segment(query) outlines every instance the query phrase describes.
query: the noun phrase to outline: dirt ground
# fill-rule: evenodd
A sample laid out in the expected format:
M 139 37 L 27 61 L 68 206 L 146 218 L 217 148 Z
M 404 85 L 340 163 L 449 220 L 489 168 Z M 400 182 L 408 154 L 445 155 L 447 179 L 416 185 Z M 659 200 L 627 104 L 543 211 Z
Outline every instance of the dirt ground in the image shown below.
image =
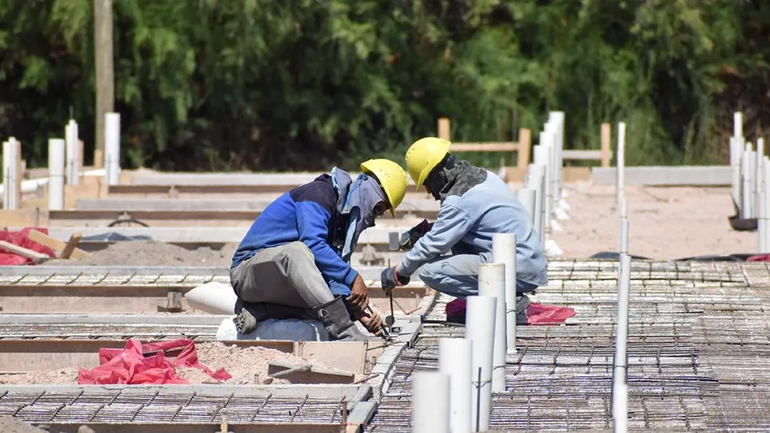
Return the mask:
M 229 267 L 234 253 L 238 244 L 227 244 L 220 250 L 216 250 L 206 247 L 199 248 L 195 250 L 189 250 L 179 246 L 156 241 L 134 241 L 116 242 L 105 249 L 97 252 L 87 259 L 51 260 L 43 263 L 43 266 L 48 265 L 59 266 L 63 265 L 80 266 L 184 266 Z
M 731 229 L 727 218 L 734 213 L 728 188 L 678 187 L 667 188 L 627 186 L 625 190 L 629 222 L 629 253 L 655 259 L 675 259 L 703 255 L 741 253 L 749 254 L 757 252 L 758 245 L 757 232 L 738 232 Z M 564 231 L 552 233 L 552 237 L 564 252 L 563 258 L 587 258 L 596 253 L 603 251 L 617 252 L 619 248 L 619 224 L 614 185 L 597 185 L 586 182 L 577 182 L 564 185 L 568 195 L 565 200 L 569 206 L 569 220 L 559 221 Z
M 268 363 L 275 362 L 287 363 L 295 365 L 304 365 L 311 364 L 322 369 L 341 371 L 332 367 L 277 350 L 261 347 L 248 347 L 242 348 L 235 345 L 229 345 L 219 342 L 196 343 L 199 363 L 206 366 L 213 371 L 223 368 L 233 377 L 223 383 L 230 384 L 271 384 L 290 383 L 286 380 L 268 377 Z M 74 369 L 57 369 L 21 374 L 0 374 L 0 384 L 77 384 L 78 370 Z M 213 384 L 218 383 L 201 370 L 194 368 L 177 368 L 177 373 L 192 384 Z M 363 375 L 356 375 L 355 380 L 361 380 Z
M 42 433 L 47 431 L 33 426 L 22 421 L 16 419 L 9 416 L 0 417 L 0 432 L 7 433 Z

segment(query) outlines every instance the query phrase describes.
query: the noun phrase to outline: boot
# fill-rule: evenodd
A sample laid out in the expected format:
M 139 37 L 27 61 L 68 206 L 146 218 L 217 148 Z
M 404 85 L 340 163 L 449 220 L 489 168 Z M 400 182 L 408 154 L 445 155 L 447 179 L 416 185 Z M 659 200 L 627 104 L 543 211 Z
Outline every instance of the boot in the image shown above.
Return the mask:
M 264 321 L 271 319 L 305 319 L 312 318 L 307 310 L 301 308 L 269 303 L 251 303 L 245 302 L 238 298 L 235 307 L 236 318 L 234 319 L 238 332 L 242 334 L 248 334 L 254 332 L 258 323 Z
M 321 322 L 328 333 L 330 340 L 357 341 L 368 341 L 370 338 L 359 330 L 351 319 L 348 311 L 341 297 L 337 297 L 332 301 L 314 308 L 313 311 L 317 319 Z
M 525 295 L 517 292 L 516 299 L 516 325 L 527 325 L 528 323 L 527 309 L 531 303 L 530 299 Z

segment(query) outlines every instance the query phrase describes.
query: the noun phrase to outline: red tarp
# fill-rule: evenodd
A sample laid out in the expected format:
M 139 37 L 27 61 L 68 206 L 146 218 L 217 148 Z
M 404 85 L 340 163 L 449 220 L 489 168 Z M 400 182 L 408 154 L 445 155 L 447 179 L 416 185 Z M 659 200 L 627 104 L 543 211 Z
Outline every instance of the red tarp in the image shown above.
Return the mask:
M 48 235 L 48 228 L 41 228 L 27 227 L 20 231 L 12 232 L 4 230 L 0 231 L 0 240 L 38 252 L 45 254 L 52 258 L 55 258 L 55 252 L 51 249 L 34 241 L 30 240 L 28 235 L 30 231 L 34 229 Z M 0 248 L 0 266 L 8 266 L 25 265 L 33 261 L 25 257 L 14 254 Z
M 756 255 L 748 257 L 746 260 L 748 262 L 770 262 L 770 254 L 759 254 L 761 255 Z
M 112 349 L 102 348 L 99 352 L 100 365 L 89 370 L 80 369 L 78 377 L 78 384 L 187 384 L 190 382 L 176 374 L 176 367 L 188 367 L 200 369 L 217 381 L 229 380 L 232 376 L 222 368 L 213 373 L 210 369 L 203 365 L 199 364 L 194 342 L 187 339 L 174 340 L 143 344 L 139 340 L 129 339 L 124 349 Z M 173 359 L 166 357 L 166 351 L 181 349 L 180 353 Z
M 575 315 L 575 311 L 567 307 L 561 307 L 550 305 L 546 305 L 534 303 L 530 303 L 526 311 L 528 318 L 527 324 L 532 325 L 545 325 L 562 323 L 571 317 Z M 466 308 L 466 301 L 463 299 L 455 299 L 447 304 L 445 310 L 447 316 L 451 316 L 464 315 Z

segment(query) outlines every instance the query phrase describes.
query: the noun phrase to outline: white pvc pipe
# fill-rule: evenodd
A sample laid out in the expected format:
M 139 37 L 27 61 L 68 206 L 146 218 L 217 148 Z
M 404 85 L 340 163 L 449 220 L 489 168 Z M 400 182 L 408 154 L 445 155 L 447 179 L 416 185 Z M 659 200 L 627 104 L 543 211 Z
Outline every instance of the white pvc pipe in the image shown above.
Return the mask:
M 442 338 L 439 342 L 439 371 L 449 377 L 449 432 L 454 433 L 466 433 L 472 431 L 471 410 L 472 399 L 471 372 L 472 344 L 470 340 L 463 338 Z
M 516 279 L 517 238 L 516 234 L 498 233 L 493 235 L 492 242 L 492 262 L 504 265 L 504 299 L 505 303 L 504 310 L 504 323 L 506 352 L 511 353 L 516 353 Z M 504 368 L 505 360 L 505 356 L 503 355 L 502 363 Z M 499 305 L 496 311 L 501 312 Z M 495 387 L 493 382 L 493 390 L 498 391 Z M 496 336 L 496 350 L 498 341 Z M 485 294 L 480 291 L 481 296 Z M 495 362 L 500 362 L 496 358 Z
M 529 169 L 528 183 L 527 187 L 536 190 L 536 196 L 534 220 L 534 226 L 539 236 L 542 245 L 544 241 L 544 225 L 543 221 L 544 205 L 544 191 L 545 173 L 546 167 L 540 164 L 530 164 Z
M 743 121 L 743 117 L 741 112 L 735 112 L 734 115 L 734 131 L 733 136 L 736 137 L 743 137 L 743 132 L 742 127 Z
M 627 433 L 628 429 L 627 425 L 628 415 L 628 387 L 626 383 L 622 382 L 613 383 L 613 401 L 612 414 L 614 427 L 613 431 L 616 433 Z
M 621 219 L 626 218 L 627 218 L 627 201 L 625 197 L 621 197 L 618 203 L 619 207 L 619 215 Z
M 49 139 L 48 148 L 48 168 L 49 172 L 48 185 L 48 206 L 49 210 L 64 210 L 64 204 L 65 163 L 66 144 L 64 139 Z
M 472 352 L 471 373 L 472 381 L 471 394 L 472 404 L 471 408 L 472 414 L 473 431 L 488 431 L 491 412 L 492 377 L 494 339 L 496 304 L 496 299 L 492 297 L 480 296 L 471 296 L 467 298 L 466 329 L 466 338 L 470 340 L 473 348 Z
M 617 199 L 619 203 L 621 197 L 624 197 L 624 179 L 625 157 L 625 147 L 626 125 L 623 121 L 618 124 L 618 133 L 617 156 L 616 167 L 617 165 Z
M 479 286 L 479 295 L 493 297 L 497 300 L 496 305 L 495 319 L 492 385 L 492 392 L 506 392 L 506 380 L 505 371 L 507 347 L 507 328 L 506 299 L 510 296 L 506 292 L 506 274 L 505 263 L 486 263 L 480 265 L 478 278 Z M 498 255 L 503 254 L 500 249 L 507 249 L 507 240 L 502 240 L 496 233 L 493 237 L 493 258 L 495 249 L 494 240 L 497 236 L 497 243 Z M 515 314 L 515 282 L 513 292 L 513 307 Z M 515 234 L 513 247 L 515 255 Z
M 515 194 L 527 212 L 530 221 L 534 226 L 535 218 L 536 201 L 537 195 L 537 190 L 529 187 L 524 187 L 526 188 L 519 189 L 515 191 Z
M 107 182 L 108 185 L 119 185 L 120 170 L 120 113 L 105 113 L 105 163 Z
M 551 194 L 551 178 L 553 175 L 553 168 L 551 165 L 551 151 L 552 149 L 550 145 L 535 146 L 534 163 L 545 166 L 544 185 L 544 193 L 543 216 L 542 222 L 543 230 L 542 236 L 545 238 L 546 233 L 550 231 L 550 217 L 553 198 Z M 541 144 L 543 140 L 548 141 L 548 134 L 541 133 Z
M 556 168 L 558 168 L 557 173 L 557 189 L 556 200 L 558 202 L 562 195 L 563 179 L 563 159 L 564 141 L 565 119 L 565 112 L 561 111 L 549 112 L 549 121 L 553 121 L 557 125 L 556 136 L 556 140 L 558 155 Z
M 4 185 L 9 185 L 9 188 L 5 188 L 3 192 L 3 209 L 10 210 L 15 209 L 14 198 L 15 184 L 16 182 L 13 173 L 15 170 L 16 164 L 14 156 L 16 147 L 11 145 L 10 141 L 2 142 L 2 173 Z
M 764 235 L 765 253 L 770 252 L 770 181 L 770 160 L 767 156 L 763 158 L 762 170 L 764 173 L 765 184 L 764 193 L 764 200 L 765 226 Z
M 79 183 L 79 153 L 78 130 L 78 124 L 71 118 L 69 122 L 65 127 L 66 153 L 66 180 L 67 184 L 76 185 Z
M 758 137 L 757 142 L 752 169 L 754 174 L 754 193 L 752 198 L 756 217 L 760 219 L 760 213 L 762 212 L 760 204 L 761 200 L 761 191 L 760 193 L 762 178 L 762 167 L 764 155 L 764 140 Z
M 629 222 L 627 218 L 621 218 L 620 223 L 620 254 L 628 254 L 629 234 Z
M 629 325 L 630 270 L 631 258 L 628 254 L 621 254 L 618 282 L 618 305 L 617 310 L 616 341 L 614 367 L 622 370 L 620 377 L 614 376 L 615 381 L 621 380 L 625 383 L 627 364 L 627 345 Z
M 741 213 L 742 218 L 747 219 L 752 217 L 752 212 L 750 200 L 751 182 L 751 171 L 750 167 L 752 150 L 751 149 L 751 143 L 747 143 L 746 148 L 742 156 L 741 167 L 742 174 Z
M 412 379 L 412 403 L 411 432 L 416 433 L 449 433 L 449 377 L 442 373 L 433 371 L 413 372 Z

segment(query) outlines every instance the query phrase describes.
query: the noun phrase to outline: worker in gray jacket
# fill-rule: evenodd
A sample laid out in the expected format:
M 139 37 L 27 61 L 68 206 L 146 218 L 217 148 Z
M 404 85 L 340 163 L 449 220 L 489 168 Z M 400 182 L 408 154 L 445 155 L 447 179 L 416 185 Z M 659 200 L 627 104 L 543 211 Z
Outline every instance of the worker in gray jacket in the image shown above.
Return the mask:
M 487 170 L 470 165 L 467 161 L 457 160 L 449 151 L 450 141 L 429 137 L 417 141 L 408 150 L 405 157 L 409 174 L 419 189 L 422 185 L 441 204 L 437 220 L 432 225 L 420 224 L 413 232 L 425 231 L 396 266 L 384 270 L 381 276 L 382 286 L 386 290 L 407 284 L 414 273 L 419 270 L 419 277 L 427 286 L 440 292 L 461 298 L 478 294 L 478 282 L 479 264 L 492 262 L 492 236 L 497 233 L 516 233 L 517 295 L 517 312 L 521 315 L 529 304 L 529 299 L 524 294 L 548 283 L 546 264 L 542 246 L 524 207 L 501 178 Z

